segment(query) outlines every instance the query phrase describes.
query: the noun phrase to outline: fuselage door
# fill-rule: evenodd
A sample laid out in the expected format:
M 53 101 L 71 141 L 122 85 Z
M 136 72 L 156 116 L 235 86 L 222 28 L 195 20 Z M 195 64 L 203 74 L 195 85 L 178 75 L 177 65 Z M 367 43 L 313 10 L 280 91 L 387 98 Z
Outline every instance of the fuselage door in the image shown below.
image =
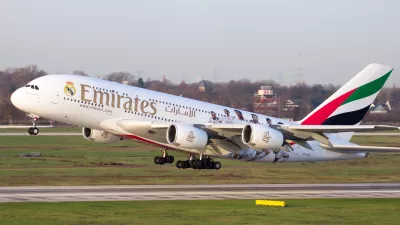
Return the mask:
M 50 103 L 54 104 L 58 104 L 59 102 L 59 93 L 52 91 L 50 94 L 49 98 L 50 102 Z

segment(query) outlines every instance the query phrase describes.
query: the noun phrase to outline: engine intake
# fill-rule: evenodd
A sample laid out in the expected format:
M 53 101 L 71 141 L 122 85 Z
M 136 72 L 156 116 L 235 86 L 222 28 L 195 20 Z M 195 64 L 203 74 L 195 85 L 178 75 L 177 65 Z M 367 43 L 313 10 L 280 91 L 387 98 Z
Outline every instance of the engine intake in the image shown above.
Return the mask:
M 273 129 L 267 126 L 259 124 L 249 124 L 244 127 L 242 131 L 242 142 L 248 146 L 252 148 L 259 149 L 263 149 L 276 150 L 280 149 L 284 142 L 284 138 L 282 133 L 279 131 L 275 129 Z
M 182 148 L 195 149 L 200 149 L 205 148 L 208 142 L 208 137 L 207 133 L 203 130 L 189 125 L 179 124 L 173 124 L 169 126 L 167 130 L 166 137 L 168 143 Z
M 82 129 L 82 134 L 85 139 L 91 141 L 107 144 L 110 143 L 114 143 L 124 139 L 120 137 L 103 131 L 102 131 L 84 127 Z

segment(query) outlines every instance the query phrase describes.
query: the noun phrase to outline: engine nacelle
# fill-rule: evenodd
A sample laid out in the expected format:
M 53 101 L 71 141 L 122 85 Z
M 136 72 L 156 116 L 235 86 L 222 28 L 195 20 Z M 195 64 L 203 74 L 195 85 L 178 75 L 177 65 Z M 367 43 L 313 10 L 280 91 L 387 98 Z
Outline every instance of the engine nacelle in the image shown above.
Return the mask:
M 273 129 L 265 125 L 257 124 L 248 124 L 250 125 L 246 125 L 242 131 L 242 139 L 243 143 L 252 148 L 258 149 L 279 150 L 281 146 L 282 146 L 284 142 L 284 138 L 282 133 L 279 131 L 275 129 Z
M 168 143 L 182 148 L 195 149 L 200 149 L 205 148 L 208 142 L 208 137 L 207 133 L 203 130 L 189 125 L 179 124 L 171 124 L 167 130 L 166 137 Z
M 87 140 L 88 140 L 96 142 L 108 144 L 109 143 L 114 143 L 124 139 L 120 137 L 103 131 L 102 131 L 89 128 L 83 127 L 82 132 L 83 137 Z

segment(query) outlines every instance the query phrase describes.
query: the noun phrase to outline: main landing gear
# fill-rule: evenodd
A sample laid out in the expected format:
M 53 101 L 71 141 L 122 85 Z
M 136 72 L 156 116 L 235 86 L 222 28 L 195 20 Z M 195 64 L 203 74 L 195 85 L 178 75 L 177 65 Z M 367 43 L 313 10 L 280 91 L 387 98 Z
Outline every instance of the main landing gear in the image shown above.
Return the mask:
M 219 162 L 212 159 L 208 157 L 201 157 L 201 159 L 197 159 L 192 156 L 194 155 L 191 155 L 188 160 L 183 161 L 179 160 L 176 163 L 176 167 L 179 169 L 184 169 L 189 168 L 201 170 L 204 169 L 208 169 L 206 170 L 212 169 L 219 170 L 222 166 L 223 165 Z
M 189 168 L 201 170 L 204 169 L 210 170 L 211 169 L 219 170 L 222 166 L 221 162 L 215 161 L 209 157 L 204 157 L 200 156 L 200 159 L 195 158 L 193 154 L 189 154 L 188 160 L 178 160 L 176 163 L 176 167 L 179 169 L 184 169 Z M 168 155 L 165 148 L 162 156 L 158 156 L 154 157 L 154 163 L 158 165 L 171 164 L 174 162 L 174 158 L 172 155 Z
M 164 150 L 163 155 L 160 157 L 158 156 L 154 158 L 154 163 L 157 164 L 162 165 L 167 163 L 168 164 L 172 164 L 174 161 L 174 157 L 172 155 L 168 155 L 166 151 L 167 150 Z

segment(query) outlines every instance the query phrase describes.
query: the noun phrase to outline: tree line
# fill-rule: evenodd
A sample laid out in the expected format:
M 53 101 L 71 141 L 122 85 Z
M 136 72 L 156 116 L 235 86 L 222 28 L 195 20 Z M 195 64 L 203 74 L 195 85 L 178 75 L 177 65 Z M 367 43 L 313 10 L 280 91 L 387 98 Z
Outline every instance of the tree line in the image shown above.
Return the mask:
M 219 82 L 213 83 L 208 81 L 201 84 L 197 83 L 189 83 L 182 81 L 179 83 L 174 83 L 167 79 L 160 80 L 144 79 L 136 76 L 129 72 L 114 72 L 100 77 L 103 79 L 175 95 L 181 95 L 185 97 L 227 106 L 235 108 L 253 111 L 253 96 L 261 86 L 271 86 L 275 93 L 278 93 L 280 101 L 291 100 L 296 102 L 299 106 L 294 115 L 295 120 L 301 119 L 335 92 L 341 86 L 327 85 L 309 85 L 305 83 L 300 83 L 289 86 L 281 85 L 272 80 L 251 81 L 247 79 L 236 80 L 232 80 L 228 82 Z M 27 83 L 36 78 L 47 75 L 47 72 L 34 65 L 31 65 L 19 68 L 10 68 L 0 72 L 0 123 L 4 124 L 19 123 L 28 121 L 27 116 L 12 105 L 10 99 L 11 94 L 18 88 L 23 86 Z M 397 116 L 400 111 L 400 88 L 384 88 L 377 97 L 376 103 L 384 103 L 389 100 L 391 104 L 391 110 L 386 114 L 368 114 L 364 120 L 367 123 L 377 122 L 390 124 L 397 123 Z M 89 76 L 83 71 L 74 71 L 70 74 Z M 199 88 L 199 85 L 207 85 L 206 90 Z

